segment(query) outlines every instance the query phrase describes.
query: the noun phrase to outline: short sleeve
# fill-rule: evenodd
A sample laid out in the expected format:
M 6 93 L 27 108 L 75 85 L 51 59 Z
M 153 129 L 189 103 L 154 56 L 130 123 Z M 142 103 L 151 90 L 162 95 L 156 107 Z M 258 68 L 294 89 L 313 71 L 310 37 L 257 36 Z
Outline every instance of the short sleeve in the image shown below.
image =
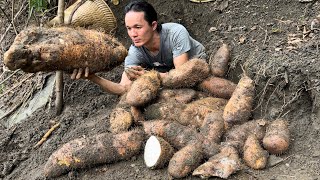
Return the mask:
M 174 58 L 184 53 L 188 52 L 191 48 L 191 43 L 189 38 L 189 34 L 185 27 L 181 25 L 180 25 L 175 28 L 177 28 L 173 33 L 173 40 L 172 38 L 173 44 L 173 48 L 172 52 L 173 54 L 173 58 Z
M 133 66 L 137 66 L 142 64 L 141 59 L 143 59 L 143 58 L 140 51 L 134 46 L 132 44 L 129 49 L 127 57 L 125 59 L 125 68 Z

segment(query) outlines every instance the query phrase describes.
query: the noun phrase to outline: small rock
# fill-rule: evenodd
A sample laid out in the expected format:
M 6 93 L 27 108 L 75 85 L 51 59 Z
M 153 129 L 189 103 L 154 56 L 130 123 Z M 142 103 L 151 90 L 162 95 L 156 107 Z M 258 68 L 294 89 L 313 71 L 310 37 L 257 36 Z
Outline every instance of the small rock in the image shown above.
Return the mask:
M 6 161 L 3 165 L 3 168 L 2 173 L 4 176 L 8 175 L 14 170 L 15 166 L 13 162 L 9 161 L 7 163 Z
M 318 149 L 317 149 L 313 151 L 312 157 L 319 157 L 320 155 L 320 150 Z
M 209 32 L 213 32 L 217 31 L 217 28 L 216 27 L 210 27 L 209 31 L 207 32 L 211 33 Z

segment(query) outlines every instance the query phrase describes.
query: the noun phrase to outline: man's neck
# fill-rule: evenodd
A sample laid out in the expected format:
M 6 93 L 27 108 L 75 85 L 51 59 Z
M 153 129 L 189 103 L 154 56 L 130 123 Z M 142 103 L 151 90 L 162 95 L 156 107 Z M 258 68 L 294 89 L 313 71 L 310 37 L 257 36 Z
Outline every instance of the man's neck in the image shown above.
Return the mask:
M 153 36 L 149 42 L 144 45 L 144 47 L 148 49 L 152 54 L 157 54 L 159 52 L 160 46 L 160 34 L 157 32 L 155 32 Z

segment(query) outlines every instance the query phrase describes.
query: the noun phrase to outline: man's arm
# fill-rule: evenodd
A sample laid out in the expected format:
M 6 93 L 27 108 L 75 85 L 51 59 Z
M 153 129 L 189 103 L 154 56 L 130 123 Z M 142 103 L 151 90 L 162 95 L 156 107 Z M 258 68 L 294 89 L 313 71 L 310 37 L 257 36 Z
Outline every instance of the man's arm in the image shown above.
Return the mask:
M 121 95 L 125 93 L 130 85 L 131 83 L 131 82 L 127 77 L 125 78 L 122 76 L 126 76 L 124 72 L 122 75 L 121 83 L 116 83 L 98 76 L 94 74 L 89 75 L 86 79 L 87 79 L 97 84 L 105 91 L 109 93 L 117 95 Z M 127 78 L 128 81 L 126 81 Z M 125 80 L 123 80 L 124 78 Z
M 187 62 L 189 59 L 188 54 L 186 53 L 184 53 L 178 56 L 173 59 L 174 67 L 176 68 Z M 160 73 L 160 76 L 162 79 L 166 77 L 167 75 L 167 73 Z
M 188 61 L 189 59 L 189 58 L 187 53 L 184 53 L 178 56 L 173 59 L 174 67 L 177 68 Z

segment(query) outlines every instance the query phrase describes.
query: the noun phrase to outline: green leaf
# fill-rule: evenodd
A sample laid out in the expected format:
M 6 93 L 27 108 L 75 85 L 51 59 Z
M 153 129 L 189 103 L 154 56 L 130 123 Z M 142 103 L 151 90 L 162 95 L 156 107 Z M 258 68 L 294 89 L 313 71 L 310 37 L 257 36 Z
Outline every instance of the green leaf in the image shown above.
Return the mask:
M 46 1 L 48 0 L 29 0 L 29 12 L 32 8 L 33 9 L 37 12 L 42 12 L 47 9 L 48 2 Z

